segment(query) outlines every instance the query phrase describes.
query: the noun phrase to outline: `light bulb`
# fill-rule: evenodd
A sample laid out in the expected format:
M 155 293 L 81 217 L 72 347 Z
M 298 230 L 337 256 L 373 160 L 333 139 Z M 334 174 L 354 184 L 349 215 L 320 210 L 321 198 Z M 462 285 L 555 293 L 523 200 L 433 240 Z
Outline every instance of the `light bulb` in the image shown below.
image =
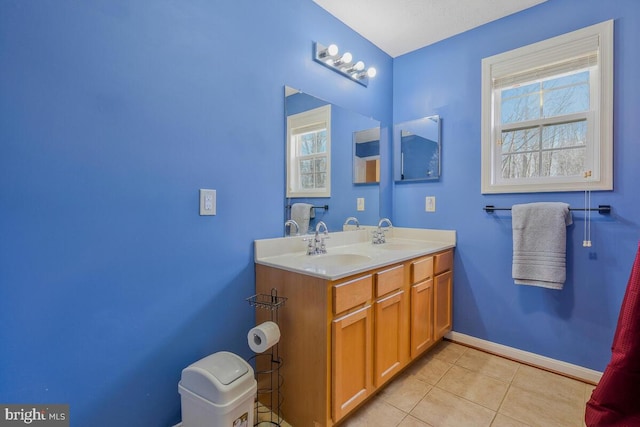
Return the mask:
M 338 59 L 336 59 L 333 65 L 336 66 L 344 66 L 348 64 L 352 61 L 352 57 L 351 53 L 347 52 L 346 52 Z
M 367 76 L 370 78 L 372 78 L 376 76 L 377 72 L 377 70 L 373 67 L 369 67 L 367 71 Z
M 363 61 L 359 61 L 354 65 L 354 69 L 357 71 L 360 71 L 364 69 L 365 67 L 365 65 Z
M 333 44 L 332 44 L 320 51 L 317 54 L 319 58 L 331 58 L 337 55 L 338 53 L 338 49 L 337 45 Z

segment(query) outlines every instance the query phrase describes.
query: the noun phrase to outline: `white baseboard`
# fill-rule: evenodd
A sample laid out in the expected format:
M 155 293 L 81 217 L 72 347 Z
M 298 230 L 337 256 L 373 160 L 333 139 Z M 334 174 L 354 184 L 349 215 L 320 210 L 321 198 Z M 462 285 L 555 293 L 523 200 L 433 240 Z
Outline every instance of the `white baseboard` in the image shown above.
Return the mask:
M 570 377 L 592 384 L 597 384 L 602 376 L 602 372 L 597 371 L 525 351 L 481 339 L 464 334 L 451 331 L 444 337 L 452 341 L 523 363 L 561 374 Z

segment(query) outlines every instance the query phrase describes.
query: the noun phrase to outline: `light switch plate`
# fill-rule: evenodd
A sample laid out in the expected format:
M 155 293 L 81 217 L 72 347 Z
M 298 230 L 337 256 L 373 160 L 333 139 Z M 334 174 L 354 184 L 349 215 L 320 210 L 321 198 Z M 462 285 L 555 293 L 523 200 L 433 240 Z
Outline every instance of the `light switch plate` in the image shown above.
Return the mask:
M 436 210 L 436 204 L 435 197 L 433 196 L 427 196 L 425 200 L 425 211 L 428 212 L 435 212 Z
M 364 211 L 365 209 L 365 199 L 363 198 L 357 198 L 357 211 Z
M 211 215 L 216 215 L 216 190 L 206 189 L 200 189 L 200 216 Z

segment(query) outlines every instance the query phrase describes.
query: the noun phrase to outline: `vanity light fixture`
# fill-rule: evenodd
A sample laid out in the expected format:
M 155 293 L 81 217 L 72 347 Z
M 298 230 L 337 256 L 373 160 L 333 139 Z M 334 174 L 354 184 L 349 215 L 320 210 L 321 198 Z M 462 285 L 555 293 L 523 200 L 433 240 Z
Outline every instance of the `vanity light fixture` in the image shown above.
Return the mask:
M 353 64 L 353 55 L 348 52 L 340 55 L 338 46 L 334 44 L 330 44 L 329 46 L 325 46 L 315 41 L 314 46 L 314 60 L 327 67 L 367 87 L 369 82 L 369 78 L 373 78 L 377 73 L 376 69 L 370 66 L 367 70 L 363 61 L 358 61 Z

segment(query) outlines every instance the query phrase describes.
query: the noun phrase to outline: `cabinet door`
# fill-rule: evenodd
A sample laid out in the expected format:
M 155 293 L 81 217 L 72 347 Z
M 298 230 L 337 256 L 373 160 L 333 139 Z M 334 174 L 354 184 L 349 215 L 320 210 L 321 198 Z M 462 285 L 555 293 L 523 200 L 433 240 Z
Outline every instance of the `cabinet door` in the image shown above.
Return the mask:
M 434 294 L 434 321 L 435 339 L 438 340 L 451 330 L 452 326 L 452 273 L 450 270 L 435 277 Z
M 414 285 L 411 289 L 411 320 L 410 324 L 411 332 L 411 359 L 415 358 L 431 346 L 435 341 L 434 337 L 433 306 L 433 278 Z
M 370 305 L 334 320 L 332 326 L 332 414 L 335 423 L 369 396 L 373 389 L 372 383 L 373 361 L 372 332 L 372 309 Z M 312 365 L 308 369 L 315 369 Z
M 403 290 L 375 302 L 374 351 L 375 368 L 374 377 L 375 387 L 379 387 L 401 370 L 407 364 L 407 340 L 408 336 L 406 328 L 406 292 Z

